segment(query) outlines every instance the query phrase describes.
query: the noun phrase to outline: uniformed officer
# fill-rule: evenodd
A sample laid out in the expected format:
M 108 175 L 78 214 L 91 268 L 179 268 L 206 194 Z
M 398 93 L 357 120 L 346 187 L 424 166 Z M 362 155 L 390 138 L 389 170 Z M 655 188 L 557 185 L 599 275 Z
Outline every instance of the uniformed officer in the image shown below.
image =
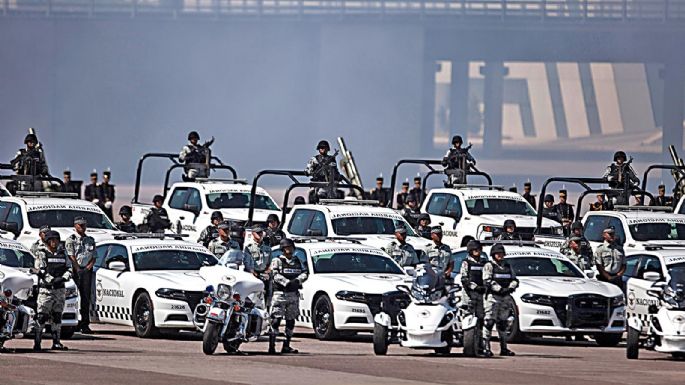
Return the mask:
M 305 174 L 311 177 L 311 181 L 316 182 L 327 182 L 326 167 L 331 167 L 333 171 L 333 176 L 336 181 L 340 180 L 340 176 L 335 159 L 335 155 L 328 154 L 330 146 L 327 140 L 320 140 L 316 148 L 318 153 L 309 160 L 305 169 Z
M 651 206 L 672 206 L 673 204 L 673 197 L 671 196 L 667 196 L 666 193 L 666 189 L 664 184 L 660 184 L 658 187 L 658 194 L 650 203 Z
M 265 239 L 264 241 L 268 246 L 273 247 L 279 245 L 281 240 L 285 238 L 285 234 L 280 228 L 280 220 L 277 214 L 269 214 L 267 218 L 267 227 L 265 230 Z
M 505 247 L 501 244 L 496 244 L 492 246 L 490 254 L 493 260 L 484 264 L 482 277 L 487 290 L 484 306 L 484 327 L 483 331 L 484 339 L 484 355 L 490 358 L 493 354 L 490 348 L 490 341 L 493 328 L 496 324 L 499 337 L 501 356 L 513 356 L 514 352 L 510 351 L 507 347 L 506 336 L 506 331 L 511 313 L 511 300 L 508 300 L 508 296 L 517 288 L 518 283 L 513 270 L 507 261 L 504 260 L 505 252 Z
M 127 233 L 137 233 L 138 231 L 137 226 L 131 221 L 132 213 L 132 207 L 128 205 L 123 205 L 119 211 L 119 215 L 122 221 L 116 223 L 116 227 L 120 230 Z
M 590 211 L 594 211 L 611 210 L 611 206 L 610 202 L 605 199 L 604 193 L 598 193 L 596 196 L 596 201 L 590 204 Z
M 524 183 L 524 192 L 522 196 L 533 208 L 537 208 L 535 195 L 531 194 L 532 185 L 530 181 L 528 181 Z
M 222 213 L 219 211 L 213 211 L 210 217 L 211 224 L 206 227 L 201 233 L 196 243 L 201 243 L 204 247 L 208 247 L 210 242 L 218 237 L 218 230 L 217 226 L 224 220 Z
M 90 184 L 86 185 L 84 192 L 84 199 L 90 201 L 95 204 L 102 208 L 103 195 L 99 184 L 98 183 L 98 174 L 96 170 L 93 170 L 90 174 Z
M 396 205 L 398 210 L 403 210 L 405 206 L 406 199 L 409 194 L 409 184 L 408 180 L 404 180 L 406 181 L 402 183 L 401 191 L 396 195 Z
M 445 167 L 445 171 L 448 176 L 450 185 L 466 183 L 466 175 L 470 168 L 476 164 L 476 161 L 469 152 L 469 148 L 462 148 L 463 140 L 461 136 L 455 135 L 452 139 L 452 148 L 449 149 L 442 160 L 442 165 Z
M 554 198 L 552 194 L 546 194 L 544 198 L 544 205 L 542 215 L 544 217 L 561 223 L 561 219 L 554 205 Z
M 273 275 L 273 294 L 271 311 L 272 323 L 272 328 L 269 341 L 269 353 L 274 355 L 276 338 L 281 320 L 285 319 L 285 339 L 280 353 L 298 353 L 298 350 L 291 348 L 290 344 L 294 331 L 295 323 L 296 319 L 299 315 L 299 291 L 302 287 L 303 282 L 307 279 L 308 275 L 306 266 L 294 254 L 294 244 L 292 240 L 285 238 L 280 243 L 282 255 L 272 260 L 271 267 Z
M 442 242 L 443 235 L 441 226 L 435 226 L 431 228 L 430 233 L 431 239 L 433 243 L 427 251 L 428 261 L 436 272 L 443 275 L 447 282 L 451 282 L 451 274 L 453 270 L 454 264 L 450 247 Z
M 566 254 L 570 248 L 571 237 L 580 237 L 580 246 L 584 254 L 592 254 L 592 249 L 588 240 L 584 236 L 584 230 L 582 222 L 578 221 L 574 221 L 570 226 L 571 232 L 569 237 L 565 241 L 560 248 L 560 253 Z
M 24 143 L 26 147 L 19 150 L 14 158 L 10 163 L 14 171 L 19 175 L 29 175 L 48 176 L 49 172 L 43 150 L 38 145 L 37 135 L 29 133 L 25 138 Z
M 568 245 L 563 252 L 577 267 L 583 271 L 591 270 L 594 258 L 592 253 L 592 249 L 588 247 L 583 247 L 583 238 L 576 235 L 569 236 Z
M 476 333 L 476 340 L 481 341 L 479 350 L 479 354 L 483 354 L 482 335 L 484 324 L 484 296 L 486 292 L 486 288 L 483 281 L 482 271 L 487 259 L 482 257 L 482 246 L 478 240 L 470 240 L 467 244 L 467 256 L 462 263 L 460 271 L 461 275 L 461 282 L 463 289 L 463 293 L 462 298 L 466 305 L 468 313 L 473 315 L 477 318 Z
M 422 213 L 418 215 L 417 225 L 415 228 L 416 233 L 420 236 L 427 239 L 431 239 L 431 237 L 430 216 L 426 213 Z
M 503 231 L 496 236 L 496 240 L 521 240 L 521 236 L 518 234 L 516 225 L 515 221 L 511 219 L 506 219 L 503 225 Z
M 164 197 L 160 195 L 155 195 L 153 198 L 153 207 L 151 208 L 144 221 L 147 224 L 149 233 L 164 233 L 166 229 L 171 229 L 172 224 L 169 218 L 166 210 L 162 206 L 164 201 Z
M 418 220 L 420 215 L 420 210 L 418 206 L 416 197 L 411 193 L 407 198 L 405 207 L 402 213 L 402 215 L 409 224 L 414 227 L 418 224 Z
M 574 221 L 573 205 L 567 203 L 567 190 L 563 189 L 559 191 L 559 203 L 554 206 L 554 210 L 556 210 L 563 226 L 566 234 L 568 234 L 570 224 Z
M 103 172 L 103 181 L 100 185 L 102 195 L 103 203 L 103 210 L 110 219 L 111 221 L 113 218 L 113 209 L 112 209 L 115 199 L 115 186 L 110 183 L 111 179 L 111 171 L 108 169 Z
M 58 232 L 50 230 L 46 233 L 45 238 L 46 243 L 39 248 L 35 256 L 35 270 L 39 278 L 39 292 L 37 300 L 37 313 L 34 328 L 34 351 L 41 351 L 42 336 L 45 324 L 50 320 L 53 343 L 52 350 L 68 350 L 60 342 L 62 314 L 65 303 L 65 284 L 72 276 L 64 249 L 60 247 L 60 236 Z
M 369 193 L 369 199 L 378 201 L 381 207 L 386 207 L 390 198 L 390 194 L 388 189 L 383 187 L 384 177 L 383 179 L 382 175 L 376 178 L 376 188 L 372 189 Z
M 184 170 L 186 179 L 193 180 L 198 177 L 207 177 L 209 174 L 209 170 L 203 165 L 207 163 L 208 149 L 214 139 L 203 145 L 198 144 L 200 136 L 196 131 L 192 131 L 187 135 L 188 143 L 184 146 L 179 154 L 179 161 L 185 164 Z
M 81 198 L 81 181 L 72 181 L 72 172 L 68 169 L 63 171 L 63 184 L 64 184 L 62 192 L 69 193 L 73 193 L 77 194 L 79 199 Z
M 414 187 L 409 191 L 409 195 L 414 197 L 415 202 L 416 206 L 420 206 L 423 198 L 424 198 L 423 193 L 422 184 L 422 180 L 419 174 L 413 179 Z
M 630 164 L 632 162 L 626 162 L 627 158 L 626 153 L 622 151 L 617 151 L 614 155 L 614 162 L 608 166 L 605 172 L 604 177 L 609 184 L 609 187 L 615 189 L 621 189 L 627 185 L 630 189 L 639 185 L 639 178 L 637 177 L 635 172 Z
M 251 235 L 252 233 L 253 242 L 244 248 L 244 252 L 247 258 L 249 258 L 253 267 L 253 275 L 259 279 L 264 283 L 264 291 L 267 310 L 271 306 L 272 287 L 271 270 L 270 270 L 272 259 L 272 248 L 265 243 L 264 229 L 260 224 L 252 227 Z
M 421 262 L 418 257 L 416 252 L 412 245 L 406 242 L 407 232 L 406 228 L 402 225 L 398 225 L 395 229 L 394 233 L 396 240 L 389 243 L 384 250 L 388 254 L 402 267 L 409 266 L 415 266 Z
M 87 226 L 87 220 L 83 217 L 75 217 L 74 222 L 74 227 L 75 233 L 69 236 L 65 243 L 66 252 L 71 261 L 72 265 L 77 280 L 80 297 L 80 311 L 81 319 L 77 328 L 84 334 L 91 334 L 93 333 L 89 327 L 90 321 L 90 311 L 92 292 L 92 284 L 93 268 L 96 260 L 95 247 L 95 240 L 86 234 Z
M 33 244 L 32 245 L 30 249 L 31 254 L 35 256 L 37 252 L 40 247 L 44 246 L 46 241 L 45 236 L 47 232 L 51 231 L 51 229 L 49 225 L 42 225 L 39 230 L 39 239 Z
M 599 273 L 598 280 L 614 284 L 621 288 L 623 287 L 622 277 L 626 269 L 626 260 L 621 246 L 616 243 L 615 232 L 613 228 L 606 228 L 603 232 L 603 243 L 596 248 L 595 253 L 594 263 Z
M 218 259 L 219 259 L 229 250 L 231 241 L 229 236 L 230 230 L 231 225 L 229 221 L 221 221 L 217 226 L 217 235 L 219 235 L 210 242 L 207 247 L 210 252 Z

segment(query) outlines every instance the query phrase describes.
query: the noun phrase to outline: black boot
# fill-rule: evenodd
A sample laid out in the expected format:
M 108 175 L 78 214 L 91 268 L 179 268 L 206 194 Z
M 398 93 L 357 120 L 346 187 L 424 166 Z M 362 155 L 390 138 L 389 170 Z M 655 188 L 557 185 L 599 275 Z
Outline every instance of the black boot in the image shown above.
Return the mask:
M 295 354 L 299 353 L 299 351 L 290 347 L 290 338 L 292 337 L 286 336 L 286 338 L 283 344 L 283 346 L 281 350 L 281 353 L 288 353 Z
M 269 338 L 269 343 L 268 354 L 276 354 L 275 346 L 276 344 L 276 332 L 274 331 L 270 333 Z
M 58 327 L 53 327 L 52 335 L 53 343 L 51 349 L 52 350 L 68 350 L 68 348 L 62 345 L 60 339 L 60 328 Z
M 505 348 L 500 351 L 500 356 L 515 356 L 515 353 L 513 351 L 509 350 L 506 348 Z

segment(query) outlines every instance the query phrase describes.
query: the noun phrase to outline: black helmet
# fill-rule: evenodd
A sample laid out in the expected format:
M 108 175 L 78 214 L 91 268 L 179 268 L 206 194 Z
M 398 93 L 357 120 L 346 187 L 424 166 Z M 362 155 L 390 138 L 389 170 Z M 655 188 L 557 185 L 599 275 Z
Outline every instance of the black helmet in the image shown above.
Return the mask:
M 501 243 L 497 243 L 491 247 L 490 254 L 492 256 L 493 256 L 498 253 L 506 254 L 504 246 Z
M 554 196 L 551 194 L 546 194 L 544 198 L 544 202 L 554 202 Z
M 212 221 L 217 220 L 223 220 L 223 216 L 221 212 L 219 211 L 213 211 L 210 218 Z
M 408 194 L 406 198 L 405 197 L 405 202 L 407 203 L 412 202 L 416 203 L 416 196 L 415 198 L 414 194 Z
M 279 219 L 278 215 L 274 214 L 269 214 L 267 218 L 266 223 L 275 222 L 280 223 L 280 219 Z
M 29 142 L 37 143 L 38 142 L 37 138 L 35 134 L 27 134 L 24 141 L 24 144 L 26 144 Z
M 626 153 L 623 151 L 616 151 L 613 158 L 614 161 L 617 161 L 617 159 L 621 158 L 625 161 L 627 158 Z
M 482 247 L 481 243 L 477 240 L 470 240 L 467 244 L 467 253 L 471 254 L 470 253 L 475 250 L 480 250 L 483 248 Z
M 463 144 L 463 140 L 461 136 L 459 135 L 454 135 L 452 139 L 452 143 L 453 145 L 458 143 Z
M 297 196 L 294 200 L 293 204 L 296 205 L 302 205 L 306 203 L 305 198 L 301 196 Z
M 132 215 L 132 207 L 127 205 L 125 205 L 120 208 L 119 213 L 120 216 L 125 215 L 129 217 L 133 216 Z
M 423 220 L 428 220 L 428 224 L 430 224 L 430 218 L 429 214 L 425 213 L 423 213 L 418 216 L 418 220 L 419 222 Z
M 571 230 L 575 230 L 578 229 L 582 230 L 583 229 L 583 225 L 582 222 L 578 221 L 574 221 L 571 225 Z
M 162 202 L 164 201 L 164 197 L 161 195 L 155 195 L 153 198 L 153 203 Z
M 45 234 L 45 241 L 46 243 L 50 241 L 48 240 L 55 239 L 59 242 L 61 240 L 59 232 L 52 230 L 51 231 L 47 231 Z
M 506 219 L 503 226 L 505 228 L 509 227 L 513 227 L 516 228 L 516 224 L 514 220 L 510 219 Z
M 286 247 L 294 247 L 294 243 L 291 239 L 287 238 L 285 238 L 280 241 L 280 248 L 282 249 Z
M 327 140 L 321 140 L 317 145 L 316 149 L 318 150 L 322 148 L 324 148 L 328 150 L 330 150 L 330 146 Z
M 199 133 L 195 131 L 191 131 L 188 135 L 188 140 L 196 139 L 199 140 L 200 138 L 200 137 Z

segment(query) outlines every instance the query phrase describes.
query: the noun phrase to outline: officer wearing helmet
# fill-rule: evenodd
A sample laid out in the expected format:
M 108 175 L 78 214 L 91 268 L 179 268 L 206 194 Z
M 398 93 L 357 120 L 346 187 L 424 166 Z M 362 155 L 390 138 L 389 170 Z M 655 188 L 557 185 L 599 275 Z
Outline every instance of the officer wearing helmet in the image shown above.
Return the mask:
M 39 144 L 36 134 L 29 133 L 25 138 L 24 143 L 26 147 L 19 150 L 14 158 L 10 163 L 14 171 L 19 175 L 49 176 L 49 172 L 43 151 Z
M 544 217 L 561 223 L 561 219 L 559 216 L 558 212 L 555 207 L 554 202 L 554 196 L 551 194 L 546 194 L 543 201 L 544 205 L 542 211 L 542 216 Z
M 164 233 L 165 229 L 170 229 L 172 225 L 167 212 L 164 207 L 162 207 L 165 198 L 161 195 L 155 195 L 153 198 L 153 206 L 150 210 L 145 219 L 144 222 L 148 227 L 148 232 L 155 233 Z
M 244 252 L 246 258 L 250 259 L 250 263 L 253 267 L 253 275 L 264 283 L 265 298 L 267 309 L 268 309 L 271 303 L 272 287 L 271 270 L 272 254 L 272 248 L 265 243 L 265 230 L 263 226 L 259 225 L 254 225 L 251 230 L 251 234 L 254 241 L 245 247 Z
M 496 244 L 491 247 L 490 253 L 492 261 L 486 263 L 483 267 L 482 278 L 486 289 L 486 293 L 484 305 L 484 325 L 483 336 L 484 354 L 487 358 L 493 356 L 490 346 L 490 341 L 493 327 L 497 327 L 499 338 L 501 356 L 513 356 L 514 353 L 508 349 L 506 339 L 506 331 L 511 313 L 511 301 L 507 298 L 518 286 L 518 282 L 513 270 L 509 264 L 504 258 L 506 254 L 503 244 Z
M 267 218 L 267 226 L 265 230 L 265 239 L 264 241 L 267 246 L 273 247 L 279 245 L 281 240 L 286 237 L 284 232 L 280 228 L 280 220 L 277 214 L 269 214 Z
M 575 237 L 579 237 L 579 245 L 584 255 L 589 253 L 590 256 L 592 256 L 592 249 L 588 240 L 584 236 L 584 228 L 582 222 L 578 221 L 574 221 L 570 227 L 570 234 L 560 248 L 560 254 L 568 255 L 570 248 L 571 238 Z
M 338 170 L 336 160 L 337 150 L 333 155 L 329 155 L 330 147 L 329 143 L 325 140 L 321 140 L 316 147 L 318 153 L 309 160 L 305 169 L 305 174 L 310 177 L 312 182 L 322 182 L 333 183 L 343 180 Z M 338 191 L 327 189 L 310 190 L 309 197 L 309 203 L 317 202 L 319 198 L 329 198 L 333 199 L 338 197 Z
M 281 320 L 285 318 L 285 339 L 280 353 L 298 353 L 298 350 L 294 349 L 290 346 L 291 340 L 294 333 L 295 322 L 300 313 L 299 304 L 300 290 L 304 281 L 308 278 L 307 268 L 294 253 L 295 249 L 293 241 L 287 238 L 283 238 L 280 242 L 281 255 L 273 259 L 271 265 L 271 269 L 273 276 L 273 294 L 271 310 L 272 324 L 272 329 L 269 340 L 269 353 L 272 354 L 276 353 L 275 348 L 276 338 Z
M 627 159 L 626 153 L 622 151 L 618 151 L 614 154 L 613 163 L 608 166 L 603 177 L 608 183 L 610 188 L 615 189 L 626 189 L 630 191 L 638 187 L 640 181 L 631 165 L 632 157 L 629 162 Z M 628 197 L 623 194 L 616 198 L 616 204 L 628 204 Z
M 231 223 L 228 232 L 229 238 L 228 249 L 220 259 L 220 264 L 233 267 L 238 269 L 242 268 L 245 272 L 254 272 L 254 260 L 247 254 L 243 252 L 243 246 L 245 234 L 245 230 L 243 226 L 237 223 Z
M 201 243 L 204 247 L 208 247 L 210 242 L 218 237 L 218 224 L 224 220 L 222 213 L 219 211 L 213 211 L 210 217 L 211 222 L 201 233 L 196 243 Z
M 470 240 L 467 244 L 467 256 L 462 263 L 460 271 L 461 275 L 461 282 L 463 289 L 462 299 L 465 303 L 468 313 L 477 317 L 476 334 L 476 340 L 480 342 L 478 352 L 483 355 L 482 334 L 482 329 L 484 325 L 484 297 L 486 290 L 482 275 L 484 266 L 488 259 L 482 256 L 482 246 L 480 242 L 476 240 Z
M 515 221 L 511 219 L 506 219 L 503 226 L 503 231 L 496 236 L 496 240 L 502 240 L 500 241 L 509 240 L 521 240 L 521 236 L 518 234 L 516 225 Z
M 39 289 L 37 301 L 37 313 L 34 326 L 34 351 L 41 351 L 42 334 L 46 323 L 50 321 L 53 344 L 52 350 L 68 350 L 61 343 L 61 324 L 65 301 L 65 283 L 70 280 L 72 276 L 69 266 L 68 258 L 64 249 L 60 245 L 60 233 L 50 230 L 45 233 L 45 243 L 39 247 L 35 255 L 34 271 L 39 277 L 38 285 Z
M 406 204 L 403 211 L 402 210 L 402 215 L 407 222 L 412 226 L 417 226 L 419 217 L 421 213 L 417 203 L 417 199 L 413 194 L 409 194 L 406 200 Z
M 406 242 L 407 234 L 407 229 L 401 224 L 394 229 L 395 241 L 390 242 L 383 250 L 395 260 L 401 267 L 411 266 L 415 266 L 421 262 L 413 246 Z
M 427 239 L 431 239 L 431 230 L 430 224 L 431 222 L 429 214 L 425 213 L 418 214 L 417 226 L 415 228 L 416 233 L 420 236 Z
M 138 231 L 137 226 L 131 221 L 132 213 L 132 207 L 128 205 L 125 205 L 120 208 L 119 214 L 121 221 L 116 224 L 118 229 L 127 233 L 137 233 Z
M 39 230 L 39 238 L 35 243 L 31 245 L 30 250 L 31 254 L 36 255 L 36 253 L 40 247 L 44 246 L 46 243 L 45 234 L 49 231 L 51 231 L 51 227 L 48 225 L 42 225 Z
M 200 136 L 196 131 L 191 131 L 188 135 L 188 143 L 182 149 L 179 155 L 179 161 L 185 164 L 184 170 L 186 179 L 193 180 L 198 177 L 209 177 L 209 171 L 205 166 L 208 161 L 209 151 L 209 147 L 213 143 L 214 139 L 204 144 L 199 144 Z
M 452 259 L 451 247 L 441 242 L 443 235 L 441 226 L 435 226 L 430 229 L 430 236 L 433 243 L 428 249 L 426 253 L 428 261 L 436 272 L 443 275 L 445 279 L 449 282 L 451 281 L 451 274 L 453 270 L 454 261 Z
M 95 242 L 94 238 L 86 234 L 87 226 L 87 220 L 83 217 L 74 217 L 74 233 L 69 236 L 65 243 L 66 252 L 71 261 L 77 282 L 80 296 L 80 311 L 81 319 L 77 328 L 84 334 L 93 334 L 89 327 L 90 321 L 90 309 L 92 293 L 92 285 L 93 269 L 96 259 L 95 246 Z
M 476 164 L 475 160 L 469 152 L 470 145 L 466 148 L 462 148 L 463 140 L 461 136 L 455 135 L 452 139 L 452 148 L 449 149 L 442 160 L 442 164 L 445 168 L 445 172 L 448 176 L 448 181 L 449 185 L 460 184 L 466 184 L 466 175 L 470 168 Z

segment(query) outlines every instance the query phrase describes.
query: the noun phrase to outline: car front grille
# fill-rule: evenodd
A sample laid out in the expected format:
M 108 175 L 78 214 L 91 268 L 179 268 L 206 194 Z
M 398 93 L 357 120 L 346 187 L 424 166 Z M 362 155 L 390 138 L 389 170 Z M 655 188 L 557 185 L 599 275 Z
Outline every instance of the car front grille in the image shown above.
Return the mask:
M 201 302 L 205 295 L 205 293 L 201 291 L 184 291 L 185 297 L 186 297 L 186 301 L 190 307 L 190 312 L 194 312 L 196 306 Z
M 381 304 L 383 296 L 382 294 L 365 294 L 366 302 L 372 314 L 373 315 L 374 315 L 378 314 L 381 310 Z
M 602 327 L 608 325 L 609 309 L 609 298 L 603 296 L 590 294 L 582 294 L 569 297 L 568 318 L 568 327 L 574 328 L 593 327 Z

